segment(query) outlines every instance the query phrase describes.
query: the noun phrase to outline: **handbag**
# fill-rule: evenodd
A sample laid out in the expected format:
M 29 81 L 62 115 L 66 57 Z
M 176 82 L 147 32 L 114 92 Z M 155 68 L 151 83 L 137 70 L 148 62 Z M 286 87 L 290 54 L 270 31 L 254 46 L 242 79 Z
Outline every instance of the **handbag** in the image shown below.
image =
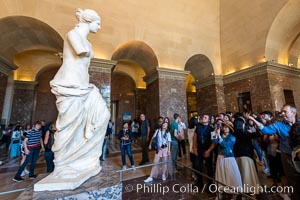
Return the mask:
M 158 152 L 158 131 L 157 129 L 157 133 L 155 137 L 153 137 L 151 145 L 151 149 L 156 151 L 157 154 Z

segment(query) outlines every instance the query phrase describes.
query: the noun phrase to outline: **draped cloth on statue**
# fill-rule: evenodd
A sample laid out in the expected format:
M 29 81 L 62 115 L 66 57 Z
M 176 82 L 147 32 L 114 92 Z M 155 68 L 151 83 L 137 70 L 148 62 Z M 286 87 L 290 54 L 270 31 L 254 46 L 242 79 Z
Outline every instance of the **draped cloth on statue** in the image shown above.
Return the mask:
M 105 136 L 107 125 L 110 115 L 105 102 L 101 96 L 98 89 L 92 84 L 90 84 L 86 87 L 80 86 L 71 86 L 67 87 L 58 85 L 52 80 L 50 84 L 52 88 L 52 93 L 56 95 L 57 100 L 56 103 L 58 111 L 58 117 L 56 122 L 57 130 L 55 137 L 55 142 L 52 149 L 55 155 L 55 169 L 53 173 L 54 176 L 58 176 L 62 178 L 72 178 L 76 177 L 80 174 L 80 170 L 84 172 L 100 168 L 99 159 L 102 149 L 101 147 Z
M 55 166 L 54 172 L 34 185 L 34 191 L 40 191 L 67 190 L 74 189 L 78 187 L 84 182 L 101 171 L 101 168 L 99 158 L 102 152 L 102 147 L 108 122 L 110 117 L 110 114 L 105 102 L 99 92 L 99 89 L 92 84 L 90 84 L 86 87 L 82 86 L 62 86 L 51 80 L 52 93 L 56 95 L 57 100 L 56 103 L 58 111 L 58 117 L 56 122 L 57 130 L 55 134 L 55 142 L 53 145 L 52 150 L 55 156 L 54 162 Z

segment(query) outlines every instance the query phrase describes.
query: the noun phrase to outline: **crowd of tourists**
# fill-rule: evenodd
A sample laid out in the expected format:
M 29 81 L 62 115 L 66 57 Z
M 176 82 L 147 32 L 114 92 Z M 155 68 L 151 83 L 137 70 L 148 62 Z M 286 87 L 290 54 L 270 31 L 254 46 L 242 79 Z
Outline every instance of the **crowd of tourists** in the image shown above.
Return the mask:
M 152 127 L 145 114 L 140 114 L 139 118 L 129 122 L 124 120 L 121 130 L 116 134 L 119 141 L 123 170 L 127 170 L 126 159 L 126 154 L 130 162 L 130 166 L 134 171 L 136 167 L 132 151 L 132 143 L 138 143 L 142 148 L 142 158 L 139 165 L 150 163 L 149 150 L 155 150 L 153 162 L 163 162 L 163 165 L 154 165 L 148 178 L 143 181 L 147 183 L 151 182 L 156 178 L 167 180 L 168 175 L 179 171 L 178 160 L 188 158 L 192 168 L 209 176 L 226 185 L 242 189 L 236 192 L 243 192 L 244 185 L 256 187 L 260 184 L 258 176 L 258 168 L 272 180 L 273 186 L 292 186 L 294 189 L 292 194 L 281 193 L 282 199 L 300 199 L 300 122 L 297 118 L 297 111 L 295 107 L 290 105 L 284 105 L 281 111 L 274 114 L 269 111 L 258 113 L 247 112 L 234 114 L 230 112 L 219 113 L 215 115 L 206 114 L 191 116 L 186 125 L 179 114 L 175 113 L 172 120 L 167 117 L 158 117 Z M 19 182 L 23 181 L 27 174 L 31 180 L 36 178 L 35 167 L 41 151 L 44 152 L 47 168 L 47 172 L 52 172 L 54 168 L 54 155 L 51 149 L 54 142 L 54 134 L 56 130 L 55 122 L 47 125 L 42 121 L 38 121 L 32 126 L 27 124 L 24 128 L 19 124 L 7 127 L 1 139 L 1 144 L 5 143 L 10 149 L 15 140 L 20 143 L 20 151 L 21 157 L 20 166 L 13 180 Z M 106 150 L 109 139 L 114 132 L 111 120 L 108 125 L 102 148 L 102 155 L 99 157 L 100 161 L 105 161 Z M 200 173 L 192 173 L 193 185 L 204 187 L 204 180 Z M 211 178 L 205 183 L 212 184 Z M 257 194 L 261 191 L 257 190 L 253 193 Z M 29 170 L 25 167 L 30 163 Z M 234 199 L 237 194 L 233 194 Z

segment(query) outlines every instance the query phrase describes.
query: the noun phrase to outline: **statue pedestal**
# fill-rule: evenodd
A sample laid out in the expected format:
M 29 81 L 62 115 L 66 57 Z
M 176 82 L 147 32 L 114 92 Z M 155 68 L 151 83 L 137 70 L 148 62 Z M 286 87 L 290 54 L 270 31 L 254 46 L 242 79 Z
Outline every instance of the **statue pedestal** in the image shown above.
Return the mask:
M 34 185 L 34 191 L 47 191 L 66 190 L 72 190 L 80 186 L 80 185 L 91 177 L 95 176 L 96 175 L 100 172 L 102 167 L 100 165 L 98 168 L 88 171 L 75 178 L 71 178 L 65 179 L 55 177 L 51 174 L 46 177 L 35 184 Z
M 63 200 L 72 199 L 122 199 L 122 183 L 119 182 L 119 174 L 114 171 L 113 166 L 104 164 L 101 173 L 99 173 L 82 184 L 77 188 L 73 190 L 48 191 L 34 191 L 35 184 L 41 181 L 41 185 L 46 188 L 47 184 L 42 181 L 40 180 L 45 178 L 49 174 L 40 174 L 37 179 L 33 181 L 31 185 L 26 188 L 26 190 L 21 193 L 17 199 L 22 200 L 54 199 L 65 199 Z M 69 185 L 73 185 L 72 181 L 70 179 Z

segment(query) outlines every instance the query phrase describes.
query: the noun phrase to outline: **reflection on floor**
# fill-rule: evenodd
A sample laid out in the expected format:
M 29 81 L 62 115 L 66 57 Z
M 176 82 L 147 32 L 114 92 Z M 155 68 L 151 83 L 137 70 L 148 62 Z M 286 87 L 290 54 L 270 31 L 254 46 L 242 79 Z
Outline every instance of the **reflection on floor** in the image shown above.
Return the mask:
M 185 168 L 184 168 L 176 173 L 175 180 L 168 178 L 165 182 L 160 179 L 155 179 L 152 185 L 144 185 L 143 181 L 150 173 L 151 167 L 147 167 L 133 171 L 129 171 L 123 174 L 123 199 L 215 199 L 215 194 L 212 194 L 202 191 L 202 188 L 198 188 L 198 192 L 192 184 L 191 171 Z M 27 187 L 32 181 L 26 177 L 24 182 L 17 183 L 12 180 L 19 166 L 20 158 L 8 159 L 6 150 L 2 149 L 0 151 L 0 160 L 4 161 L 0 168 L 0 200 L 6 200 L 16 199 L 22 191 L 19 191 Z M 120 154 L 120 149 L 118 141 L 112 140 L 109 143 L 108 151 L 109 153 L 104 162 L 108 166 L 113 166 L 115 171 L 121 169 L 122 166 Z M 133 144 L 132 148 L 136 167 L 141 160 L 141 149 L 138 144 Z M 46 171 L 46 167 L 44 158 L 41 154 L 36 167 L 36 174 L 44 174 Z M 272 186 L 271 179 L 267 179 L 267 175 L 263 174 L 260 165 L 259 168 L 259 176 L 261 185 Z M 282 199 L 278 194 L 262 194 L 255 197 L 258 199 Z M 188 158 L 180 160 L 185 164 L 190 166 L 191 165 Z M 149 154 L 150 158 L 154 158 L 154 153 L 152 150 Z M 3 192 L 17 190 L 19 192 L 14 192 L 6 194 Z M 230 199 L 230 196 L 224 195 L 224 199 Z M 162 191 L 168 187 L 169 192 Z M 127 157 L 127 164 L 129 167 L 129 161 Z

